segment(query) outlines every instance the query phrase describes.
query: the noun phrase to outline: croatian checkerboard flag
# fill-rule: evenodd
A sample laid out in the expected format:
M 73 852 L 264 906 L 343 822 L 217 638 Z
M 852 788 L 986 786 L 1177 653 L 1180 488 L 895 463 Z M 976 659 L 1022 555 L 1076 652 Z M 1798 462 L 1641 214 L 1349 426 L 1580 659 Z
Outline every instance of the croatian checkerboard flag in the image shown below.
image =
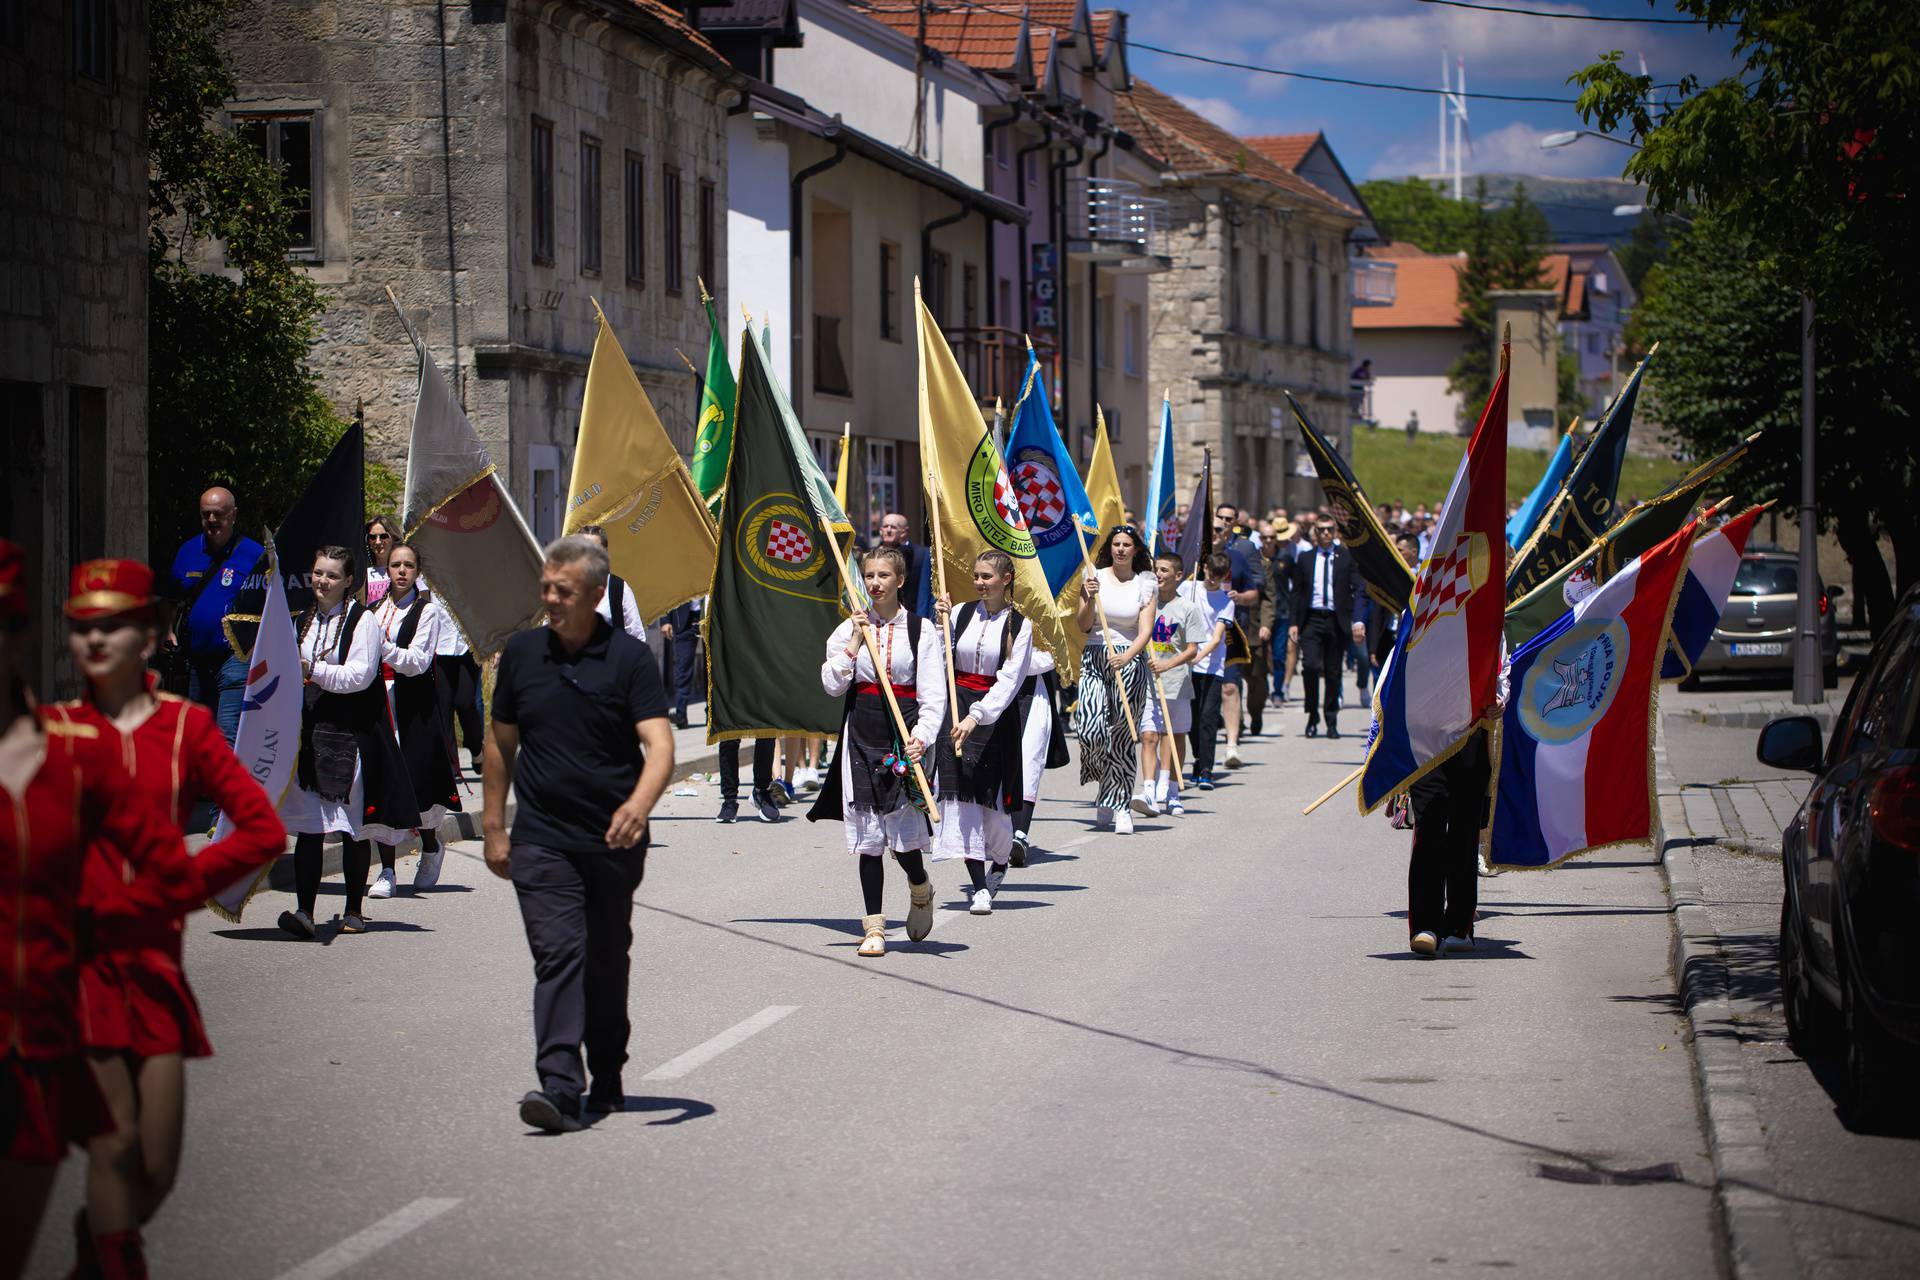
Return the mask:
M 1035 543 L 1037 558 L 1056 600 L 1070 587 L 1077 592 L 1084 565 L 1080 535 L 1075 528 L 1076 520 L 1087 538 L 1097 538 L 1100 526 L 1085 488 L 1053 419 L 1039 361 L 1029 349 L 1029 363 L 1006 443 L 1005 459 L 1020 508 Z
M 1651 838 L 1653 809 L 1651 769 L 1652 700 L 1666 640 L 1669 617 L 1686 568 L 1698 524 L 1693 522 L 1643 554 L 1514 653 L 1510 667 L 1489 857 L 1497 866 L 1542 867 L 1594 848 Z
M 1370 812 L 1449 756 L 1494 706 L 1501 658 L 1504 602 L 1505 514 L 1508 360 L 1503 348 L 1499 374 L 1452 483 L 1433 537 L 1431 557 L 1418 566 L 1408 610 L 1402 614 L 1393 651 L 1375 689 L 1372 729 L 1358 794 L 1361 813 Z
M 1687 677 L 1707 646 L 1725 608 L 1752 528 L 1762 508 L 1756 506 L 1697 539 L 1685 579 L 1676 602 L 1671 627 L 1671 644 L 1663 660 L 1661 677 L 1664 681 Z

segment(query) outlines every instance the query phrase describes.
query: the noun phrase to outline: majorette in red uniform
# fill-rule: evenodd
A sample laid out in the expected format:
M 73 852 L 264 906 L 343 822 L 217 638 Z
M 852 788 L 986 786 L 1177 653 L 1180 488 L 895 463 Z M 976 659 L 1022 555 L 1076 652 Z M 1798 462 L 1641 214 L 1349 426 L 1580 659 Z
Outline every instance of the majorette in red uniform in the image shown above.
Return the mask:
M 103 906 L 101 922 L 171 911 L 175 902 L 197 900 L 202 885 L 178 831 L 163 813 L 149 807 L 131 785 L 118 743 L 95 727 L 47 716 L 34 710 L 20 677 L 28 636 L 24 557 L 17 546 L 0 539 L 0 960 L 0 1163 L 0 1278 L 20 1273 L 65 1147 L 112 1128 L 112 1117 L 82 1054 L 77 1015 L 77 909 L 88 844 L 103 837 L 120 849 L 135 874 L 115 902 Z M 136 1232 L 103 1241 L 102 1274 L 141 1274 Z
M 138 800 L 184 829 L 197 802 L 211 799 L 232 825 L 231 834 L 202 848 L 193 859 L 194 882 L 160 910 L 128 911 L 121 901 L 140 879 L 121 846 L 99 837 L 90 844 L 80 894 L 79 1030 L 96 1078 L 119 1126 L 91 1141 L 87 1228 L 79 1233 L 84 1265 L 88 1239 L 138 1227 L 151 1218 L 172 1184 L 178 1165 L 185 1082 L 178 1058 L 205 1057 L 213 1051 L 182 968 L 183 916 L 285 850 L 285 833 L 271 800 L 241 766 L 205 707 L 159 691 L 146 663 L 157 640 L 152 571 L 131 560 L 95 560 L 74 569 L 66 606 L 71 656 L 87 683 L 87 697 L 49 709 L 47 719 L 71 733 L 90 731 L 117 748 Z

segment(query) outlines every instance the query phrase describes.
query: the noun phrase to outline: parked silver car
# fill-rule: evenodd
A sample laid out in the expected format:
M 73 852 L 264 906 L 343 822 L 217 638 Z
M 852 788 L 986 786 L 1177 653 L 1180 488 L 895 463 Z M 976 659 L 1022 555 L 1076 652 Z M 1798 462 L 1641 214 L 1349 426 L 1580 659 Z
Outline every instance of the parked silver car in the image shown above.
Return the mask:
M 1694 668 L 1694 676 L 1718 674 L 1791 674 L 1799 579 L 1797 556 L 1790 552 L 1751 549 L 1742 559 L 1725 608 L 1710 641 Z M 1820 628 L 1825 685 L 1837 685 L 1838 647 L 1834 602 L 1844 591 L 1838 587 L 1828 588 L 1818 581 Z

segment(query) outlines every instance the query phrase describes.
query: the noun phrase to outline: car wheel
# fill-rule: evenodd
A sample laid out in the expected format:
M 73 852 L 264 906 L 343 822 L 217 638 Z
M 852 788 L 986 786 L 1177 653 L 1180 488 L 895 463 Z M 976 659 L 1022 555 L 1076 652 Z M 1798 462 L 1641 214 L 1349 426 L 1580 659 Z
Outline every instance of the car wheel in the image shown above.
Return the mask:
M 1840 984 L 1843 1000 L 1841 1015 L 1845 1039 L 1845 1062 L 1848 1098 L 1845 1120 L 1850 1130 L 1880 1133 L 1905 1115 L 1906 1093 L 1901 1080 L 1900 1048 L 1867 1010 L 1850 972 L 1843 965 Z
M 1697 691 L 1701 686 L 1701 681 L 1698 675 L 1690 673 L 1678 681 L 1678 690 L 1686 692 Z
M 1839 1027 L 1837 1012 L 1822 999 L 1808 975 L 1806 954 L 1801 939 L 1801 926 L 1788 900 L 1783 900 L 1779 937 L 1779 964 L 1783 1011 L 1789 1046 L 1796 1055 L 1806 1059 L 1834 1047 Z

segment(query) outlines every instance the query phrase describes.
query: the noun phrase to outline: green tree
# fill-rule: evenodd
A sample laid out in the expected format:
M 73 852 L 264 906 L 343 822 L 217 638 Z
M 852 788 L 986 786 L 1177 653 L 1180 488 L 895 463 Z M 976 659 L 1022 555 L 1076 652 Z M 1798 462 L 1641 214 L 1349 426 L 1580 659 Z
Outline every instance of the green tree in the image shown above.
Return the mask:
M 1473 207 L 1477 215 L 1465 248 L 1466 260 L 1460 275 L 1459 293 L 1462 325 L 1467 337 L 1466 347 L 1448 370 L 1449 390 L 1460 396 L 1466 412 L 1475 417 L 1491 392 L 1494 373 L 1494 305 L 1488 291 L 1543 288 L 1547 281 L 1543 258 L 1550 230 L 1543 216 L 1527 195 L 1523 184 L 1517 187 L 1510 202 L 1496 210 L 1486 212 L 1485 180 L 1480 181 Z M 1562 369 L 1562 397 L 1566 380 Z
M 308 360 L 325 302 L 314 283 L 288 260 L 291 219 L 279 172 L 254 147 L 217 125 L 217 113 L 236 88 L 220 46 L 225 31 L 247 0 L 153 0 L 151 7 L 151 81 L 146 105 L 150 167 L 149 424 L 149 542 L 159 556 L 190 529 L 198 494 L 210 484 L 225 484 L 239 496 L 248 530 L 276 523 L 346 425 L 320 393 Z
M 1480 205 L 1451 199 L 1426 180 L 1410 176 L 1400 181 L 1374 180 L 1359 185 L 1359 194 L 1374 217 L 1375 226 L 1384 240 L 1409 242 L 1430 253 L 1454 253 L 1465 249 L 1483 215 Z
M 1656 212 L 1708 214 L 1684 237 L 1692 256 L 1727 250 L 1723 266 L 1792 311 L 1788 342 L 1761 342 L 1753 333 L 1770 323 L 1726 308 L 1712 314 L 1726 329 L 1663 357 L 1654 390 L 1663 418 L 1683 444 L 1705 453 L 1708 433 L 1727 429 L 1710 410 L 1715 387 L 1730 416 L 1750 387 L 1792 386 L 1792 424 L 1798 421 L 1799 294 L 1813 298 L 1817 325 L 1818 497 L 1822 527 L 1835 529 L 1852 563 L 1858 594 L 1880 596 L 1876 583 L 1888 577 L 1876 538 L 1891 540 L 1899 589 L 1920 578 L 1920 504 L 1912 501 L 1920 471 L 1920 440 L 1913 423 L 1920 355 L 1910 264 L 1920 212 L 1920 8 L 1909 0 L 1674 0 L 1678 11 L 1731 31 L 1739 72 L 1710 85 L 1686 77 L 1669 106 L 1657 99 L 1650 78 L 1627 73 L 1617 51 L 1576 73 L 1582 117 L 1604 131 L 1626 133 L 1637 146 L 1623 176 L 1644 183 Z M 1758 495 L 1797 505 L 1798 441 L 1766 419 L 1768 433 L 1743 470 Z M 1674 264 L 1649 274 L 1649 292 L 1675 313 L 1706 302 L 1676 295 L 1705 281 L 1676 251 Z M 1698 388 L 1701 413 L 1688 413 L 1683 387 Z M 1886 616 L 1869 601 L 1870 625 Z M 1649 319 L 1642 328 L 1665 340 Z

